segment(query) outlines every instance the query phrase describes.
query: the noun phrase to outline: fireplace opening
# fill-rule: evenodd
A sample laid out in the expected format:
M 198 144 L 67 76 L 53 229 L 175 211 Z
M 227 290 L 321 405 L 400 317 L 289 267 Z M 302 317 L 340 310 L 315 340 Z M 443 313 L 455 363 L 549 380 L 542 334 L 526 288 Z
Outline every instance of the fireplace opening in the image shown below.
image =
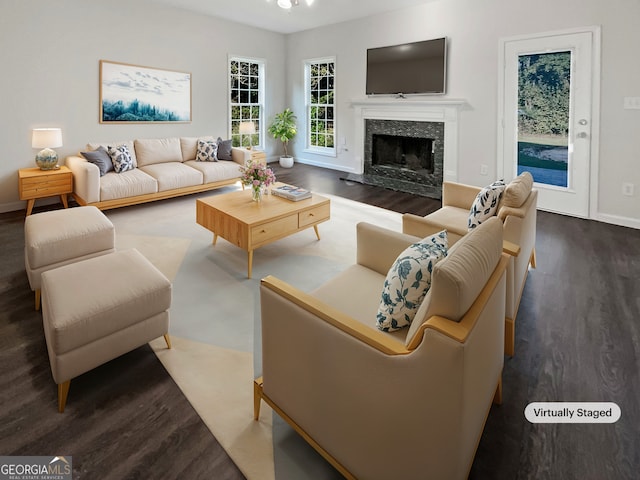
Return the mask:
M 373 165 L 381 166 L 390 168 L 410 170 L 424 175 L 433 173 L 434 169 L 434 140 L 429 138 L 412 137 L 395 135 L 377 134 L 372 134 L 372 152 L 371 161 Z

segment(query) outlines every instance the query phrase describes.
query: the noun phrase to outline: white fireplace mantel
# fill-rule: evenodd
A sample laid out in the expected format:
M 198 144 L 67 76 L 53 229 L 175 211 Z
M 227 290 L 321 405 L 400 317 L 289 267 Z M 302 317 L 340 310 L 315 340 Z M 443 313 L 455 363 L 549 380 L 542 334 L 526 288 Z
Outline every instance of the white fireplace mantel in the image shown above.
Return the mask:
M 355 99 L 350 102 L 355 111 L 355 143 L 359 149 L 359 174 L 364 172 L 364 147 L 365 119 L 441 122 L 445 123 L 444 137 L 443 180 L 448 181 L 458 181 L 458 122 L 459 112 L 466 101 L 462 99 L 426 99 L 374 97 Z

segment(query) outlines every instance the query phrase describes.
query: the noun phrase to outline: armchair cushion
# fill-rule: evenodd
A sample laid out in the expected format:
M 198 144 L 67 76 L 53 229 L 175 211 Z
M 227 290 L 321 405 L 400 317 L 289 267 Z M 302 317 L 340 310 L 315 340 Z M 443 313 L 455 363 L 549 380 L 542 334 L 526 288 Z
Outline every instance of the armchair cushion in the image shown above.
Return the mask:
M 478 193 L 470 209 L 468 220 L 468 230 L 471 230 L 475 228 L 480 224 L 496 214 L 500 200 L 505 189 L 505 183 L 501 179 L 483 188 L 479 193 Z
M 505 188 L 501 206 L 519 208 L 525 203 L 529 196 L 533 186 L 533 178 L 531 174 L 526 171 L 511 181 Z
M 395 331 L 411 324 L 415 315 L 431 285 L 431 276 L 434 266 L 441 260 L 447 256 L 447 234 L 444 230 L 407 247 L 398 257 L 387 274 L 384 282 L 381 301 L 376 318 L 377 327 L 383 331 Z

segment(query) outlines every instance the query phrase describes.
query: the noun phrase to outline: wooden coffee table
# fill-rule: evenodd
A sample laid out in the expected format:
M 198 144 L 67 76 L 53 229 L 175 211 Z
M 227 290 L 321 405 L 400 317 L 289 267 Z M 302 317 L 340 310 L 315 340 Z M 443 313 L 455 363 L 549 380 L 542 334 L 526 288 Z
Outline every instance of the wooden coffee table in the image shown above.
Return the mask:
M 292 201 L 272 195 L 264 195 L 261 202 L 252 202 L 250 189 L 244 190 L 209 197 L 196 200 L 196 222 L 214 233 L 213 244 L 221 237 L 246 251 L 248 255 L 248 278 L 251 278 L 252 272 L 253 250 L 305 229 L 313 227 L 318 240 L 320 239 L 317 225 L 330 219 L 330 199 L 314 194 L 310 198 L 298 201 Z

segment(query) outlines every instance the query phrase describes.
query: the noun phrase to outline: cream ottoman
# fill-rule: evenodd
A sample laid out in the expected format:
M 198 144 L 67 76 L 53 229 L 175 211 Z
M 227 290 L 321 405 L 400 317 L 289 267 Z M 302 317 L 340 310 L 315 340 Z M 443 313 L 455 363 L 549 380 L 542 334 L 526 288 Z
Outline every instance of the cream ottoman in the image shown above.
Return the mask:
M 42 273 L 42 305 L 44 330 L 53 379 L 58 386 L 58 410 L 64 412 L 71 379 L 161 336 L 165 338 L 168 348 L 171 348 L 168 332 L 172 288 L 170 281 L 137 250 L 132 249 L 116 252 L 67 265 Z
M 35 307 L 37 311 L 40 306 L 41 274 L 45 271 L 78 261 L 109 253 L 114 251 L 115 236 L 113 224 L 99 209 L 93 206 L 80 207 L 34 214 L 26 217 L 24 229 L 25 235 L 25 266 L 31 288 L 35 293 Z

